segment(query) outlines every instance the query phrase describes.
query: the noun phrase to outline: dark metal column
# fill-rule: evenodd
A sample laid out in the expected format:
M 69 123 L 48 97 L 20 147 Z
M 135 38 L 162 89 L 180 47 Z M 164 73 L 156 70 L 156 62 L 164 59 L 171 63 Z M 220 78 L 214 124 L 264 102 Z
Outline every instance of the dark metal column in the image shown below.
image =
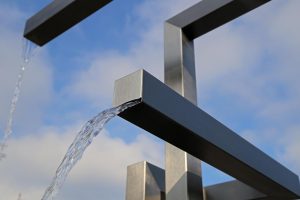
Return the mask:
M 183 32 L 182 29 L 175 26 L 167 22 L 165 24 L 165 33 L 164 37 L 165 45 L 165 83 L 180 94 L 196 105 L 197 101 L 195 66 L 194 47 L 193 41 L 188 39 Z M 203 199 L 203 195 L 201 171 L 201 161 L 176 147 L 166 142 L 165 163 L 166 200 L 198 200 Z M 175 132 L 170 134 L 176 134 Z
M 24 31 L 24 37 L 31 41 L 40 46 L 44 45 L 52 40 L 89 16 L 114 0 L 53 0 L 53 1 L 37 13 L 27 20 Z

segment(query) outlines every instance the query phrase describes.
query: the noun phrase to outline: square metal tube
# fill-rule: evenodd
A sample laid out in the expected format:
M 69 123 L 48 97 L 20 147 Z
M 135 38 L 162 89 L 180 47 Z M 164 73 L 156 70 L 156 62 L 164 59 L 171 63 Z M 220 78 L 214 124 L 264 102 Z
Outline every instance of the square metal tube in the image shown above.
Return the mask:
M 127 167 L 127 173 L 126 196 L 126 200 L 165 200 L 165 196 L 164 175 L 164 170 L 149 163 L 144 161 L 131 165 Z
M 233 20 L 272 0 L 203 0 L 198 3 L 175 16 L 168 20 L 167 22 L 182 29 L 186 36 L 191 40 L 195 39 Z
M 165 27 L 164 41 L 165 43 L 164 55 L 165 59 L 165 84 L 197 106 L 196 72 L 195 74 L 195 70 L 194 43 L 187 38 L 180 28 L 174 26 L 166 22 Z M 202 178 L 201 161 L 193 156 L 166 142 L 165 149 L 165 166 L 166 200 L 202 200 L 203 198 Z
M 24 33 L 24 37 L 38 45 L 42 46 L 50 41 L 67 30 L 87 17 L 96 11 L 112 1 L 113 0 L 55 0 L 52 2 L 36 14 L 27 20 L 25 27 Z
M 115 86 L 114 105 L 119 105 L 128 101 L 136 99 L 141 99 L 141 103 L 119 114 L 123 118 L 200 159 L 230 175 L 270 197 L 276 198 L 293 199 L 300 197 L 300 188 L 298 176 L 261 151 L 215 119 L 177 93 L 148 73 L 143 70 L 140 70 L 134 73 L 116 81 Z

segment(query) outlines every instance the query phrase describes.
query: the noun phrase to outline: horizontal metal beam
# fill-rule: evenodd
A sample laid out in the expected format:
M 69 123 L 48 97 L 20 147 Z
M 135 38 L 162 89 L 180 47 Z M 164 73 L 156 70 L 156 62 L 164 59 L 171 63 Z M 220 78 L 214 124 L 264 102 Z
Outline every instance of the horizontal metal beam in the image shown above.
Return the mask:
M 273 198 L 269 198 L 264 194 L 258 191 L 239 181 L 233 180 L 235 181 L 231 181 L 205 187 L 205 200 L 249 200 L 260 199 L 258 200 L 267 199 L 274 200 Z
M 125 102 L 136 99 L 141 99 L 141 103 L 119 114 L 123 118 L 200 159 L 230 175 L 270 197 L 278 198 L 293 199 L 300 197 L 300 188 L 298 176 L 261 151 L 215 119 L 177 93 L 148 73 L 142 70 L 136 72 L 120 79 L 115 82 L 114 105 L 119 105 Z
M 29 19 L 27 21 L 25 27 L 24 33 L 24 37 L 33 42 L 41 46 L 47 43 L 70 28 L 84 19 L 96 11 L 112 1 L 113 0 L 55 0 Z
M 166 21 L 182 29 L 185 35 L 191 40 L 192 40 L 212 30 L 221 26 L 230 21 L 235 19 L 248 12 L 272 0 L 203 0 L 198 3 L 177 15 Z
M 127 167 L 127 173 L 126 196 L 126 200 L 165 200 L 165 171 L 162 169 L 145 161 L 137 163 L 133 164 Z M 275 200 L 272 198 L 268 198 L 265 194 L 261 193 L 245 184 L 239 181 L 234 180 L 227 182 L 213 185 L 205 187 L 203 190 L 204 195 L 206 200 L 244 200 L 248 199 L 255 200 Z

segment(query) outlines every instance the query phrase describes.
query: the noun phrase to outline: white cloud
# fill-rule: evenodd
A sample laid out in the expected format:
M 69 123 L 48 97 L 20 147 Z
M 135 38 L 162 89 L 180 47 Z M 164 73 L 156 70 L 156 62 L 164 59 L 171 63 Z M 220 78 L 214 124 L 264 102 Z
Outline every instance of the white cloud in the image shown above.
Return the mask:
M 161 151 L 163 151 L 162 147 L 147 136 L 143 134 L 138 135 L 136 139 L 130 143 L 125 143 L 121 138 L 113 138 L 106 131 L 102 131 L 95 139 L 93 143 L 86 151 L 82 159 L 75 167 L 62 190 L 59 197 L 63 199 L 82 199 L 80 196 L 90 199 L 96 199 L 100 197 L 94 194 L 99 194 L 106 199 L 122 199 L 124 196 L 126 177 L 126 166 L 145 159 L 157 165 L 162 165 Z M 60 131 L 55 128 L 49 128 L 42 130 L 42 133 L 30 135 L 16 139 L 12 139 L 7 152 L 9 156 L 4 161 L 0 163 L 0 199 L 15 199 L 19 192 L 23 192 L 23 199 L 39 199 L 50 182 L 58 165 L 72 140 L 80 127 L 76 125 L 71 127 L 63 128 Z
M 91 66 L 77 75 L 75 79 L 74 84 L 71 86 L 75 95 L 82 96 L 91 100 L 95 105 L 99 105 L 101 101 L 102 102 L 106 102 L 111 99 L 113 90 L 113 84 L 115 80 L 123 76 L 127 75 L 129 71 L 133 72 L 136 69 L 134 63 L 126 56 L 121 55 L 115 52 L 107 53 L 105 55 L 99 55 L 96 59 L 92 61 Z

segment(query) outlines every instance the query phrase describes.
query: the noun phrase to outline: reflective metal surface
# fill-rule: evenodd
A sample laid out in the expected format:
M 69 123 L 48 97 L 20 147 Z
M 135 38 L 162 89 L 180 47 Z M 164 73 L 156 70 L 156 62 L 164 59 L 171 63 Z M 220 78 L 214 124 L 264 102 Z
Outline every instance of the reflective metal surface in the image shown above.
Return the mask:
M 299 198 L 300 192 L 300 188 L 298 176 L 277 162 L 225 126 L 161 82 L 147 72 L 141 70 L 125 77 L 125 82 L 121 79 L 117 80 L 115 86 L 114 104 L 119 105 L 129 100 L 140 98 L 142 102 L 120 114 L 121 117 L 185 151 L 230 175 L 262 193 L 274 199 L 279 198 L 292 199 Z M 130 83 L 130 80 L 141 80 Z M 130 98 L 131 93 L 135 95 Z M 122 90 L 118 89 L 122 85 Z M 127 98 L 122 98 L 124 94 Z
M 53 0 L 51 3 L 29 19 L 27 20 L 24 32 L 24 37 L 33 42 L 41 46 L 45 44 L 64 32 L 90 15 L 96 11 L 112 1 L 113 0 Z
M 164 170 L 144 161 L 128 166 L 127 171 L 126 197 L 126 200 L 164 200 L 164 195 L 165 197 L 164 190 L 165 192 L 164 185 Z
M 193 103 L 197 104 L 195 67 L 194 48 L 193 41 L 189 41 L 182 32 L 181 29 L 166 22 L 165 27 L 165 78 L 165 83 L 170 87 Z M 166 198 L 168 200 L 198 200 L 203 199 L 202 179 L 201 172 L 201 161 L 178 148 L 170 144 L 166 143 L 165 164 Z

